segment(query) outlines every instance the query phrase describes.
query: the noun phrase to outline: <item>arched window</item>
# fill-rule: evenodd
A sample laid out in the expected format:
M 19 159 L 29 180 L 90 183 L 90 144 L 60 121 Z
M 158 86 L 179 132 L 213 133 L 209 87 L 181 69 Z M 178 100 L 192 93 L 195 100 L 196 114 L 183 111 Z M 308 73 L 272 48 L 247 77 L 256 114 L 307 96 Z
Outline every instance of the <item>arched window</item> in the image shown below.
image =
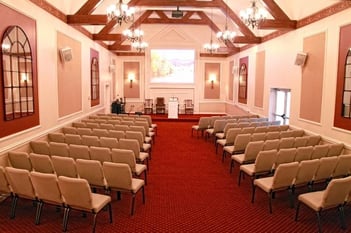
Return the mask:
M 95 57 L 93 57 L 91 61 L 91 106 L 94 106 L 99 104 L 99 65 L 98 59 Z
M 342 110 L 343 108 L 342 114 L 344 118 L 351 118 L 351 49 L 349 49 L 345 60 L 345 71 L 344 78 L 343 93 Z
M 2 47 L 1 53 L 2 57 L 3 77 L 2 81 L 3 83 L 3 92 L 4 120 L 8 121 L 32 115 L 34 114 L 34 97 L 33 74 L 32 51 L 28 38 L 24 31 L 18 26 L 10 26 L 4 32 L 1 43 Z

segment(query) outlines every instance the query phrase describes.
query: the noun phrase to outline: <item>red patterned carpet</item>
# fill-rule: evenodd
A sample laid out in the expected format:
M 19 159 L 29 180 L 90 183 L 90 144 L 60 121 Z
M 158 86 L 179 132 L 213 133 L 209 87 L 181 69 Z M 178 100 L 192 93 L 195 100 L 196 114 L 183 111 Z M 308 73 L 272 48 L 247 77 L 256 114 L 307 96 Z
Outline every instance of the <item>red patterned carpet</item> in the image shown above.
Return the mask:
M 245 179 L 239 188 L 237 184 L 237 166 L 230 176 L 229 171 L 229 159 L 222 163 L 219 155 L 215 156 L 214 144 L 201 138 L 191 137 L 191 128 L 192 122 L 170 122 L 158 121 L 158 134 L 154 146 L 146 190 L 146 204 L 142 205 L 141 194 L 137 195 L 135 216 L 130 217 L 130 197 L 122 195 L 122 200 L 117 201 L 114 194 L 113 199 L 113 209 L 114 221 L 110 225 L 107 211 L 99 213 L 96 232 L 254 232 L 317 232 L 316 214 L 305 206 L 301 206 L 299 223 L 294 221 L 295 210 L 289 208 L 287 193 L 278 193 L 273 201 L 273 214 L 269 214 L 267 195 L 258 189 L 255 203 L 251 205 L 250 198 L 251 192 L 249 178 Z M 40 225 L 34 226 L 35 209 L 29 201 L 19 201 L 16 219 L 9 220 L 10 202 L 6 201 L 0 205 L 0 232 L 61 232 L 62 212 L 56 212 L 55 207 L 46 206 L 43 210 L 43 214 Z M 337 212 L 333 210 L 322 213 L 322 226 L 323 232 L 351 232 L 351 207 L 346 207 L 346 219 L 348 226 L 346 231 L 340 230 Z M 83 218 L 79 212 L 71 212 L 68 228 L 68 232 L 91 232 L 92 217 Z

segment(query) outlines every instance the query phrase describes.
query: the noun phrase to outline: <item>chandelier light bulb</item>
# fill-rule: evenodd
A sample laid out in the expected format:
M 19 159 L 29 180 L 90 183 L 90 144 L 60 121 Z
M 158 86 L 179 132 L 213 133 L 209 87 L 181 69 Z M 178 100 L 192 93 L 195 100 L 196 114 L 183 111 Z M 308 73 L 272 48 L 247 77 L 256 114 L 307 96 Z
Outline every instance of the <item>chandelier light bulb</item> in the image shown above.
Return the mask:
M 257 7 L 256 4 L 256 0 L 253 0 L 252 3 L 251 7 L 248 8 L 240 11 L 240 16 L 243 21 L 245 24 L 253 29 L 257 28 L 260 22 L 264 20 L 267 16 L 268 14 L 266 10 L 262 8 Z
M 133 20 L 134 19 L 135 9 L 134 7 L 127 7 L 129 6 L 121 1 L 123 0 L 119 0 L 119 2 L 114 5 L 111 5 L 106 9 L 108 20 L 113 20 L 115 19 L 120 26 L 122 23 L 123 22 L 127 23 Z
M 132 47 L 138 51 L 138 52 L 142 52 L 146 50 L 145 49 L 148 47 L 148 43 L 143 41 L 137 41 L 132 43 Z

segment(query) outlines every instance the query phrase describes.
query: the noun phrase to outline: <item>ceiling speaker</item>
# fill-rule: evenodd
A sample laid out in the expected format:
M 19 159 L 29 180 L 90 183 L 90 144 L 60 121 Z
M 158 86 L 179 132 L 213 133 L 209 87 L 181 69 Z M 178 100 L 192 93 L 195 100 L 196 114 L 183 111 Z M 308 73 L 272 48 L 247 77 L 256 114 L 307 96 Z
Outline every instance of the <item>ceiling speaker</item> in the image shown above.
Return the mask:
M 306 53 L 301 52 L 297 53 L 295 61 L 295 65 L 301 66 L 305 66 L 304 65 L 306 62 L 307 57 L 307 53 Z
M 63 62 L 68 62 L 72 60 L 72 49 L 68 47 L 63 48 L 59 49 L 59 51 L 62 63 Z

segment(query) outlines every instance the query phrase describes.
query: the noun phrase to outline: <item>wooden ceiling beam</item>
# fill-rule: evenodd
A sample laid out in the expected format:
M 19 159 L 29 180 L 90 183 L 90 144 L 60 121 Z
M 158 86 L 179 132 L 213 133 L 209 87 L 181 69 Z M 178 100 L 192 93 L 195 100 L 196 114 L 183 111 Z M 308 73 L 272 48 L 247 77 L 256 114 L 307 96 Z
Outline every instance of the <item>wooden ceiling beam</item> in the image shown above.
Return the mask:
M 106 25 L 107 23 L 107 19 L 106 15 L 67 15 L 67 23 L 71 25 Z
M 297 21 L 293 20 L 278 20 L 266 19 L 260 23 L 258 27 L 260 29 L 296 29 L 297 27 Z
M 262 0 L 262 2 L 267 11 L 272 15 L 274 19 L 280 20 L 284 20 L 289 21 L 290 19 L 285 13 L 278 5 L 274 0 Z
M 99 34 L 93 34 L 93 40 L 112 41 L 122 41 L 123 37 L 122 34 L 103 34 L 97 33 Z
M 87 15 L 92 14 L 95 9 L 104 1 L 102 0 L 89 0 L 74 14 L 79 15 Z
M 261 37 L 250 37 L 240 36 L 236 36 L 234 39 L 233 43 L 244 44 L 258 44 L 262 42 L 262 41 Z
M 108 48 L 109 50 L 116 51 L 130 51 L 131 49 L 131 45 L 125 45 L 115 44 L 113 45 L 109 45 Z

